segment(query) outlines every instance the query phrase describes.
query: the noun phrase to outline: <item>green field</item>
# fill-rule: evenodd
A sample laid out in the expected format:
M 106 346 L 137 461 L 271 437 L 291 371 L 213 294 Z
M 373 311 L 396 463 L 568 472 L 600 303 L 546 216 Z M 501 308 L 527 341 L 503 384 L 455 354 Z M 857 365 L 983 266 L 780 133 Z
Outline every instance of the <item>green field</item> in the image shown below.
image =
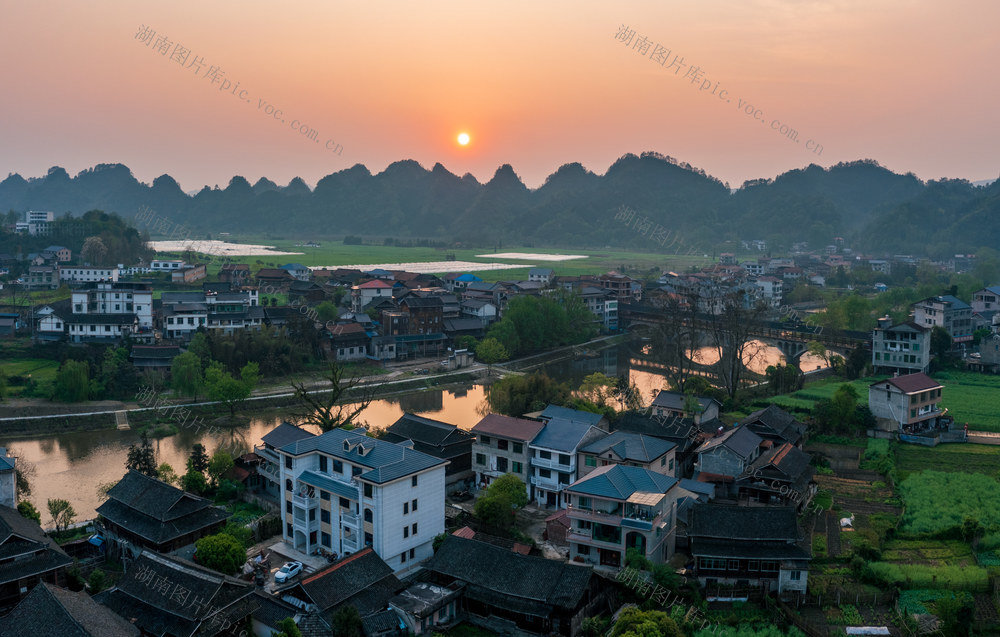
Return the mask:
M 970 429 L 1000 432 L 1000 376 L 993 376 L 970 372 L 950 372 L 935 373 L 934 378 L 944 386 L 941 405 L 947 408 L 958 426 L 968 422 Z
M 767 400 L 783 407 L 812 409 L 817 401 L 831 398 L 840 386 L 845 383 L 853 386 L 858 393 L 859 401 L 867 405 L 868 386 L 880 379 L 876 378 L 866 378 L 849 381 L 839 378 L 828 378 L 807 384 L 804 388 L 790 394 L 779 395 Z
M 30 376 L 32 380 L 40 385 L 53 383 L 60 364 L 56 361 L 45 359 L 23 358 L 18 357 L 6 358 L 0 348 L 0 355 L 1 359 L 0 367 L 8 379 L 7 394 L 13 397 L 20 396 L 23 386 L 10 383 L 9 378 L 16 376 L 26 377 Z
M 957 443 L 959 444 L 943 444 L 933 448 L 907 444 L 893 444 L 899 481 L 905 480 L 910 474 L 926 470 L 932 470 L 944 472 L 979 473 L 995 478 L 1000 472 L 1000 446 Z

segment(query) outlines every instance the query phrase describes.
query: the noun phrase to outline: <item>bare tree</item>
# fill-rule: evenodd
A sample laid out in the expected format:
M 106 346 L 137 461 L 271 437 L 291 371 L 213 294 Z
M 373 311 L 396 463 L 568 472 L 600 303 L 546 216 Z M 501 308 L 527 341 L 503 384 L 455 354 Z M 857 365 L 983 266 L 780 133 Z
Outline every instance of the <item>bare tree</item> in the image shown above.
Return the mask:
M 734 398 L 741 385 L 747 368 L 762 355 L 764 348 L 761 344 L 753 340 L 752 335 L 756 323 L 764 317 L 768 309 L 765 303 L 750 299 L 748 303 L 743 290 L 734 290 L 725 296 L 719 314 L 713 316 L 710 322 L 710 331 L 713 342 L 719 356 L 717 367 L 720 380 L 729 397 Z
M 85 239 L 81 252 L 81 258 L 92 265 L 97 266 L 102 265 L 108 253 L 108 250 L 100 236 L 92 236 Z
M 695 318 L 699 300 L 695 294 L 687 298 L 673 294 L 650 301 L 652 305 L 660 311 L 659 322 L 652 332 L 651 338 L 644 347 L 644 354 L 653 356 L 666 366 L 664 373 L 671 385 L 679 392 L 685 392 L 685 383 L 695 372 L 697 366 L 700 362 L 699 347 L 703 332 Z
M 301 401 L 303 409 L 294 415 L 299 419 L 301 424 L 309 424 L 317 426 L 324 433 L 331 430 L 349 425 L 357 425 L 356 418 L 371 404 L 375 394 L 375 386 L 363 384 L 361 376 L 347 376 L 345 368 L 335 362 L 331 362 L 324 377 L 331 385 L 329 390 L 310 393 L 305 383 L 292 382 L 296 397 Z

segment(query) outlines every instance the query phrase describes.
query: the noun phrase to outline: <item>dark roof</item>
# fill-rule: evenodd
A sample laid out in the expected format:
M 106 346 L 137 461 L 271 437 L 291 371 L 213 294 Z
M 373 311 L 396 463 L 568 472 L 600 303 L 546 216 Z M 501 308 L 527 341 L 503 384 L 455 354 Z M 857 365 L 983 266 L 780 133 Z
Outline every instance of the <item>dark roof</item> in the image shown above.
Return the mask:
M 398 437 L 397 441 L 386 437 L 391 442 L 398 442 L 404 440 L 410 440 L 431 446 L 439 447 L 470 442 L 476 437 L 471 433 L 458 428 L 457 426 L 423 417 L 407 412 L 394 423 L 387 428 L 387 435 Z
M 393 569 L 385 563 L 370 546 L 316 573 L 308 576 L 290 590 L 300 589 L 321 611 L 325 612 L 347 603 L 356 607 L 362 616 L 384 609 L 388 600 L 402 585 L 393 573 Z
M 603 414 L 588 412 L 555 405 L 548 405 L 539 416 L 543 420 L 547 420 L 557 418 L 578 422 L 582 422 L 591 425 L 596 425 L 604 418 Z
M 283 601 L 275 595 L 268 594 L 260 590 L 255 590 L 253 597 L 253 601 L 257 606 L 253 613 L 253 618 L 272 628 L 276 629 L 279 622 L 287 618 L 292 617 L 302 612 L 300 610 L 288 603 Z
M 134 345 L 131 354 L 132 358 L 142 358 L 171 359 L 180 354 L 180 346 L 150 346 Z
M 231 515 L 222 509 L 213 506 L 211 501 L 183 491 L 161 481 L 130 470 L 108 493 L 109 499 L 97 508 L 97 513 L 111 522 L 156 544 L 161 544 L 223 521 Z
M 707 440 L 697 449 L 697 453 L 704 453 L 720 446 L 724 446 L 741 458 L 749 458 L 755 449 L 759 446 L 763 439 L 747 427 L 736 427 L 720 435 Z
M 290 281 L 294 279 L 288 270 L 286 270 L 279 268 L 262 268 L 257 272 L 256 277 L 259 279 L 273 279 L 286 280 Z
M 443 329 L 446 333 L 449 332 L 472 331 L 485 329 L 481 320 L 474 318 L 454 318 L 443 320 Z
M 488 414 L 470 429 L 476 435 L 482 435 L 497 436 L 510 439 L 531 442 L 545 426 L 542 422 L 511 417 L 498 414 Z
M 665 408 L 677 411 L 683 411 L 687 397 L 685 394 L 663 390 L 661 390 L 653 401 L 652 406 Z M 703 413 L 713 402 L 719 404 L 716 399 L 705 397 L 695 397 Z
M 574 452 L 589 433 L 602 431 L 590 424 L 578 421 L 572 421 L 559 418 L 552 418 L 546 424 L 544 429 L 529 443 L 533 446 L 565 452 Z
M 73 314 L 68 316 L 64 317 L 65 323 L 78 324 L 106 324 L 121 325 L 132 324 L 138 321 L 134 314 Z
M 874 383 L 876 385 L 885 382 L 894 386 L 905 394 L 911 394 L 926 391 L 932 389 L 943 388 L 941 384 L 935 381 L 925 374 L 921 373 L 915 373 L 896 377 Z
M 652 436 L 623 431 L 615 431 L 580 448 L 580 452 L 601 455 L 608 452 L 613 452 L 622 460 L 646 463 L 660 457 L 677 446 L 674 442 Z
M 315 436 L 315 434 L 300 428 L 288 422 L 283 422 L 262 437 L 261 440 L 266 444 L 276 448 L 280 448 L 294 442 Z
M 4 560 L 0 565 L 0 584 L 62 568 L 72 563 L 72 559 L 50 538 L 46 537 L 38 524 L 21 516 L 16 509 L 0 505 L 0 560 Z M 24 557 L 40 550 L 45 550 L 41 554 Z
M 783 474 L 793 481 L 807 473 L 811 476 L 813 472 L 810 466 L 810 456 L 790 443 L 785 443 L 767 450 L 751 464 L 746 473 L 751 474 L 756 470 L 771 467 Z
M 739 422 L 740 426 L 749 426 L 752 431 L 766 438 L 770 432 L 783 441 L 797 444 L 803 437 L 807 428 L 805 424 L 800 422 L 793 416 L 774 403 L 765 408 L 754 412 Z
M 443 307 L 444 303 L 440 296 L 421 297 L 410 295 L 398 302 L 400 306 L 404 305 L 410 308 L 438 308 Z
M 392 631 L 405 629 L 405 624 L 402 623 L 396 612 L 390 609 L 387 609 L 362 618 L 362 626 L 366 635 L 374 635 Z
M 379 484 L 388 482 L 444 464 L 445 460 L 390 442 L 366 436 L 364 430 L 348 431 L 341 429 L 335 429 L 320 435 L 293 442 L 280 448 L 282 452 L 297 456 L 315 451 L 320 451 L 335 457 L 370 469 L 357 476 L 363 480 Z
M 727 540 L 798 542 L 799 538 L 799 530 L 796 519 L 795 507 L 747 507 L 707 504 L 703 504 L 693 510 L 689 536 L 706 539 Z
M 481 542 L 449 535 L 431 559 L 425 565 L 426 570 L 454 578 L 466 583 L 466 597 L 512 611 L 535 616 L 548 617 L 554 608 L 573 610 L 584 601 L 592 578 L 592 567 L 571 564 L 522 554 Z
M 84 592 L 71 592 L 41 581 L 9 614 L 0 619 L 0 635 L 30 635 L 36 637 L 137 637 L 140 633 L 136 627 L 98 603 Z
M 668 440 L 675 443 L 679 454 L 688 451 L 696 442 L 703 432 L 707 438 L 710 423 L 696 424 L 692 419 L 684 418 L 656 418 L 633 411 L 623 413 L 614 424 L 615 430 L 642 434 Z
M 187 637 L 197 634 L 213 635 L 219 632 L 225 619 L 234 624 L 252 612 L 253 585 L 215 572 L 188 561 L 144 551 L 129 566 L 128 570 L 115 588 L 95 599 L 148 634 Z
M 665 494 L 679 482 L 676 478 L 657 473 L 647 469 L 619 464 L 613 464 L 596 469 L 566 488 L 567 491 L 605 498 L 625 500 L 636 492 Z

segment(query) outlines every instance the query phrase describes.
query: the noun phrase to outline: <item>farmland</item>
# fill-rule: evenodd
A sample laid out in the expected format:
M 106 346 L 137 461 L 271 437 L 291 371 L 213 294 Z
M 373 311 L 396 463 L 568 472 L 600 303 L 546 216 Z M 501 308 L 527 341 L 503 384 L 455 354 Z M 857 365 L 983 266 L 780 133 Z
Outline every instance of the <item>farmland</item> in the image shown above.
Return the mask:
M 901 532 L 914 536 L 930 537 L 959 532 L 966 517 L 977 521 L 986 529 L 995 529 L 1000 526 L 1000 484 L 991 476 L 973 473 L 948 473 L 928 470 L 908 476 L 898 487 L 906 507 Z
M 979 473 L 996 477 L 1000 471 L 1000 447 L 988 445 L 966 444 L 946 444 L 931 448 L 914 445 L 896 444 L 894 450 L 896 467 L 899 480 L 905 480 L 910 474 L 926 470 L 946 472 Z

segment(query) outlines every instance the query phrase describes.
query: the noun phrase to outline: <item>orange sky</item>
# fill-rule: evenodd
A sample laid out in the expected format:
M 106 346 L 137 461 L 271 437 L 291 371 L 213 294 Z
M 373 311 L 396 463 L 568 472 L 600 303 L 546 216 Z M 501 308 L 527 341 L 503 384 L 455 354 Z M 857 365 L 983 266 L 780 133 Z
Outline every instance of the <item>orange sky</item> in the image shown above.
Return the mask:
M 914 0 L 711 0 L 700 2 L 385 2 L 375 3 L 234 1 L 190 2 L 68 2 L 0 0 L 0 163 L 0 175 L 42 176 L 51 165 L 62 165 L 73 175 L 98 163 L 124 162 L 142 182 L 169 172 L 189 191 L 242 175 L 252 182 L 264 175 L 282 184 L 299 175 L 311 185 L 323 176 L 361 162 L 377 173 L 398 159 L 415 159 L 429 169 L 437 161 L 453 172 L 487 180 L 506 162 L 533 188 L 564 163 L 578 161 L 600 174 L 622 153 L 653 150 L 692 164 L 736 186 L 746 179 L 768 177 L 796 167 L 871 158 L 894 170 L 931 178 L 993 179 L 1000 175 L 1000 126 L 997 122 L 1000 3 L 993 0 L 944 3 Z M 205 60 L 200 75 L 155 52 L 133 36 L 145 24 Z M 678 76 L 649 59 L 657 43 L 683 58 L 687 66 Z M 623 23 L 654 43 L 645 56 L 614 38 Z M 220 66 L 232 87 L 239 81 L 242 99 L 204 77 L 210 65 Z M 683 76 L 694 64 L 712 84 L 704 91 Z M 799 144 L 770 129 L 775 119 L 798 130 Z M 293 119 L 317 131 L 315 142 L 292 130 Z M 454 140 L 461 130 L 470 133 L 473 143 L 461 149 Z M 725 100 L 708 94 L 716 84 L 728 92 Z M 821 156 L 805 148 L 807 141 L 823 146 Z M 282 110 L 276 120 L 260 101 Z M 323 146 L 343 146 L 340 157 Z

